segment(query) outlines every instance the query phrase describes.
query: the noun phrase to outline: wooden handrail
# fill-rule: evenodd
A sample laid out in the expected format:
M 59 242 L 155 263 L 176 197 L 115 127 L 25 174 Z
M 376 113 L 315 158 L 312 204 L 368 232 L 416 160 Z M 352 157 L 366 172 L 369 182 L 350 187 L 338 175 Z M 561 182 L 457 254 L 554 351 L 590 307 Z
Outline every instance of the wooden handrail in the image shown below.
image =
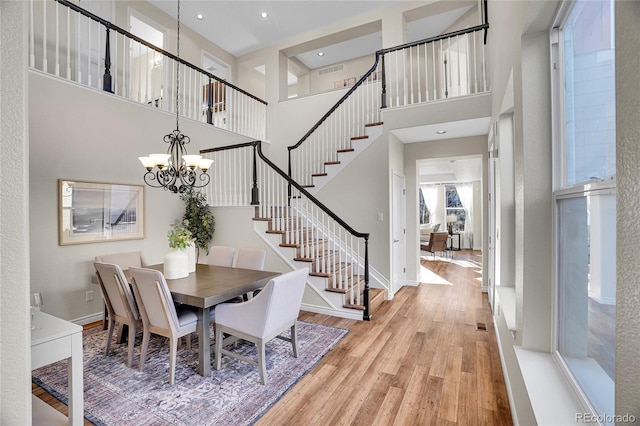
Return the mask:
M 107 30 L 113 30 L 171 59 L 213 79 L 263 104 L 267 105 L 267 102 L 248 92 L 214 75 L 209 72 L 198 67 L 152 44 L 129 32 L 102 18 L 86 10 L 67 0 L 54 0 L 59 3 L 105 26 Z

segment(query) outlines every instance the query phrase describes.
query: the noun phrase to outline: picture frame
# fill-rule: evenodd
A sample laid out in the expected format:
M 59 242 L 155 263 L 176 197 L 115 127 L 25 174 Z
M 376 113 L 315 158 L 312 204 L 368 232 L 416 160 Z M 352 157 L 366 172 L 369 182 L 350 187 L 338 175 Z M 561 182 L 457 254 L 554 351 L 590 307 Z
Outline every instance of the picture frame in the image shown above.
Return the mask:
M 122 240 L 142 239 L 145 235 L 144 206 L 144 186 L 140 185 L 120 184 L 89 182 L 58 179 L 58 213 L 59 245 L 66 245 L 104 242 Z

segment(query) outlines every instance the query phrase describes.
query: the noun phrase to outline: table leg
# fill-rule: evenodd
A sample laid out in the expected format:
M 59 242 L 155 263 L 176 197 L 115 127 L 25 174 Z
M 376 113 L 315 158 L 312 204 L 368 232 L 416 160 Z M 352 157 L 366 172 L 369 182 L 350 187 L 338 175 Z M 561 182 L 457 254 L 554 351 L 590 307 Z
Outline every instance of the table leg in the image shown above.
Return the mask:
M 83 361 L 82 338 L 82 333 L 76 333 L 71 336 L 71 349 L 72 355 L 68 360 L 68 380 L 69 404 L 68 417 L 70 425 L 84 425 L 83 394 Z
M 203 376 L 209 376 L 211 363 L 210 338 L 210 322 L 209 318 L 210 308 L 198 309 L 198 325 L 197 325 L 199 344 L 199 358 L 198 373 Z

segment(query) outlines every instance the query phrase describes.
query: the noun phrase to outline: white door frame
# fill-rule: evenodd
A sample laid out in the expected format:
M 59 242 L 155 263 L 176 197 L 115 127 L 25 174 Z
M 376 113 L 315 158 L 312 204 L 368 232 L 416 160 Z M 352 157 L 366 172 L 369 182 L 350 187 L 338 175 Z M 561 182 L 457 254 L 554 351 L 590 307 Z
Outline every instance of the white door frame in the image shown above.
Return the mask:
M 487 276 L 488 288 L 488 295 L 489 303 L 492 309 L 494 308 L 496 273 L 495 275 L 496 263 L 495 254 L 496 246 L 496 204 L 497 200 L 496 187 L 496 172 L 497 150 L 495 142 L 495 134 L 494 129 L 497 127 L 494 125 L 489 134 L 488 176 L 489 218 L 488 243 L 488 259 L 487 264 L 488 272 Z
M 390 286 L 391 294 L 395 294 L 400 288 L 406 284 L 406 193 L 405 176 L 394 171 L 392 174 L 392 195 L 391 218 L 391 245 L 392 249 L 391 258 L 392 262 L 391 273 L 391 281 Z

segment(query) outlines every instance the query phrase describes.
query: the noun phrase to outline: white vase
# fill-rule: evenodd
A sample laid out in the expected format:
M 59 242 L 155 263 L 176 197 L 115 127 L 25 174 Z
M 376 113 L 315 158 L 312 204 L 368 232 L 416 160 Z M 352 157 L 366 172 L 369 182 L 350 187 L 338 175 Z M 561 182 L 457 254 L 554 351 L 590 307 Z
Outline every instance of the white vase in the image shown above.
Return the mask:
M 189 273 L 197 271 L 196 270 L 196 252 L 195 243 L 191 243 L 191 245 L 184 249 L 182 250 L 187 254 L 188 258 L 188 267 Z
M 188 256 L 184 251 L 180 250 L 173 250 L 164 256 L 164 275 L 166 279 L 177 279 L 186 277 L 189 275 L 189 271 Z

